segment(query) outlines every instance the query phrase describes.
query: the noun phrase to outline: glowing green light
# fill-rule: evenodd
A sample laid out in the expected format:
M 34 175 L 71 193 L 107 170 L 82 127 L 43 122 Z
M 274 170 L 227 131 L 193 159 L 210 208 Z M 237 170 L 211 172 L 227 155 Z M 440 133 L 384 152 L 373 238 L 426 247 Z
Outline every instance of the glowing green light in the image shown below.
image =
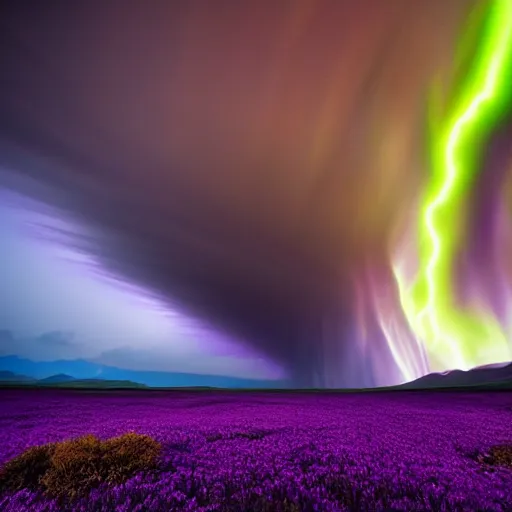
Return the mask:
M 496 0 L 490 3 L 483 36 L 472 66 L 453 100 L 453 108 L 443 117 L 431 113 L 432 174 L 423 199 L 419 225 L 420 261 L 419 273 L 412 290 L 405 290 L 403 280 L 398 279 L 404 310 L 413 329 L 424 342 L 431 356 L 450 361 L 456 366 L 463 368 L 510 357 L 510 349 L 498 321 L 488 313 L 472 314 L 460 310 L 455 303 L 452 281 L 454 258 L 460 245 L 467 195 L 478 167 L 481 150 L 486 139 L 507 106 L 512 92 L 512 0 Z

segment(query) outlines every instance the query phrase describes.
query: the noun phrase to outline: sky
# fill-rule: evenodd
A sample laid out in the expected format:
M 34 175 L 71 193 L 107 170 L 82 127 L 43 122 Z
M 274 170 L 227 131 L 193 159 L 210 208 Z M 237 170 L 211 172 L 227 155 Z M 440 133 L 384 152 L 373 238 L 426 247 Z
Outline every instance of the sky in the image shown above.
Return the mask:
M 245 349 L 225 335 L 210 332 L 204 325 L 168 308 L 132 285 L 123 285 L 84 262 L 89 260 L 88 255 L 67 250 L 54 231 L 65 225 L 40 205 L 4 190 L 0 207 L 0 237 L 2 241 L 2 272 L 0 276 L 0 325 L 3 332 L 0 336 L 0 356 L 13 354 L 39 361 L 82 358 L 130 369 L 198 373 L 274 379 L 282 377 L 282 369 L 263 360 L 260 355 Z M 210 350 L 212 339 L 215 343 L 215 351 Z M 44 235 L 49 232 L 50 242 Z
M 291 377 L 297 386 L 368 386 L 394 384 L 445 368 L 433 367 L 405 316 L 393 264 L 395 249 L 415 245 L 413 226 L 422 189 L 430 169 L 426 147 L 429 90 L 434 81 L 443 88 L 447 105 L 459 70 L 454 64 L 460 30 L 476 2 L 469 0 L 414 2 L 407 0 L 260 0 L 203 2 L 61 1 L 38 3 L 21 1 L 0 6 L 0 110 L 1 266 L 9 271 L 0 276 L 0 328 L 11 332 L 12 349 L 27 357 L 108 357 L 111 363 L 152 368 L 264 378 Z M 502 273 L 475 287 L 493 292 Z M 507 165 L 501 154 L 488 167 Z

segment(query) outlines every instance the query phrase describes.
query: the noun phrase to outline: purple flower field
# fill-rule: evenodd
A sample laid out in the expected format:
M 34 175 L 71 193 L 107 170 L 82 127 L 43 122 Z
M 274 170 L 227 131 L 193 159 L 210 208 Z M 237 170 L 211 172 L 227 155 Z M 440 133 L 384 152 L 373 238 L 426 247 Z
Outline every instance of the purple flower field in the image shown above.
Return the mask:
M 512 393 L 414 392 L 343 394 L 128 391 L 106 392 L 51 390 L 1 390 L 0 395 L 0 464 L 17 455 L 30 446 L 63 440 L 91 433 L 107 439 L 130 431 L 149 435 L 163 444 L 164 450 L 159 471 L 138 475 L 118 487 L 100 487 L 64 510 L 44 495 L 26 491 L 0 496 L 0 511 L 7 512 L 73 510 L 82 511 L 259 511 L 341 511 L 345 510 L 462 511 L 512 511 L 512 468 L 484 465 L 476 459 L 494 445 L 512 443 Z

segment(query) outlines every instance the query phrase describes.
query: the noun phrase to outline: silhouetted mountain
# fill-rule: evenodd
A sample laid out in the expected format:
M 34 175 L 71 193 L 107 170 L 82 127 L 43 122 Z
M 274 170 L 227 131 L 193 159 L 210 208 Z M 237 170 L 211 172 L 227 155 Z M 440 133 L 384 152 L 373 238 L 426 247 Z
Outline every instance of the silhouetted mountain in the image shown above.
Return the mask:
M 28 382 L 26 383 L 36 382 L 36 379 L 29 377 L 25 375 L 18 374 L 11 371 L 8 371 L 0 370 L 0 382 Z
M 57 374 L 49 377 L 47 377 L 38 381 L 40 383 L 61 383 L 65 382 L 76 381 L 75 377 L 65 374 Z
M 77 379 L 95 379 L 125 381 L 131 381 L 153 387 L 207 387 L 230 388 L 287 388 L 287 381 L 246 379 L 234 377 L 172 372 L 128 370 L 99 364 L 80 359 L 72 360 L 41 361 L 37 362 L 15 356 L 2 356 L 0 360 L 0 368 L 13 372 L 29 376 L 36 379 L 44 379 L 59 374 L 73 375 Z
M 504 387 L 510 387 L 512 384 L 512 363 L 500 365 L 488 365 L 472 369 L 468 371 L 457 370 L 441 373 L 431 373 L 416 380 L 396 387 L 400 389 L 422 389 L 445 388 L 450 387 L 455 388 L 477 386 L 491 386 L 495 388 Z

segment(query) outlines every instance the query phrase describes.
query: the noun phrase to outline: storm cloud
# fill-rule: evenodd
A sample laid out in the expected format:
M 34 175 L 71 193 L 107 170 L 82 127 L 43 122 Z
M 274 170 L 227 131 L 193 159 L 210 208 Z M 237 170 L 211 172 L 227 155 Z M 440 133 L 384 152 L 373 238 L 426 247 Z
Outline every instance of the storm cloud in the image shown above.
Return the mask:
M 357 286 L 369 270 L 389 282 L 389 245 L 414 202 L 425 169 L 422 152 L 426 112 L 424 100 L 433 75 L 448 80 L 456 33 L 473 2 L 465 0 L 414 2 L 407 0 L 260 0 L 203 2 L 77 1 L 21 2 L 3 2 L 0 12 L 0 184 L 51 206 L 78 228 L 69 234 L 69 244 L 95 257 L 116 279 L 140 285 L 170 305 L 234 337 L 287 368 L 297 385 L 374 385 L 375 375 L 353 341 L 357 301 Z M 390 358 L 382 339 L 375 335 L 376 355 Z

